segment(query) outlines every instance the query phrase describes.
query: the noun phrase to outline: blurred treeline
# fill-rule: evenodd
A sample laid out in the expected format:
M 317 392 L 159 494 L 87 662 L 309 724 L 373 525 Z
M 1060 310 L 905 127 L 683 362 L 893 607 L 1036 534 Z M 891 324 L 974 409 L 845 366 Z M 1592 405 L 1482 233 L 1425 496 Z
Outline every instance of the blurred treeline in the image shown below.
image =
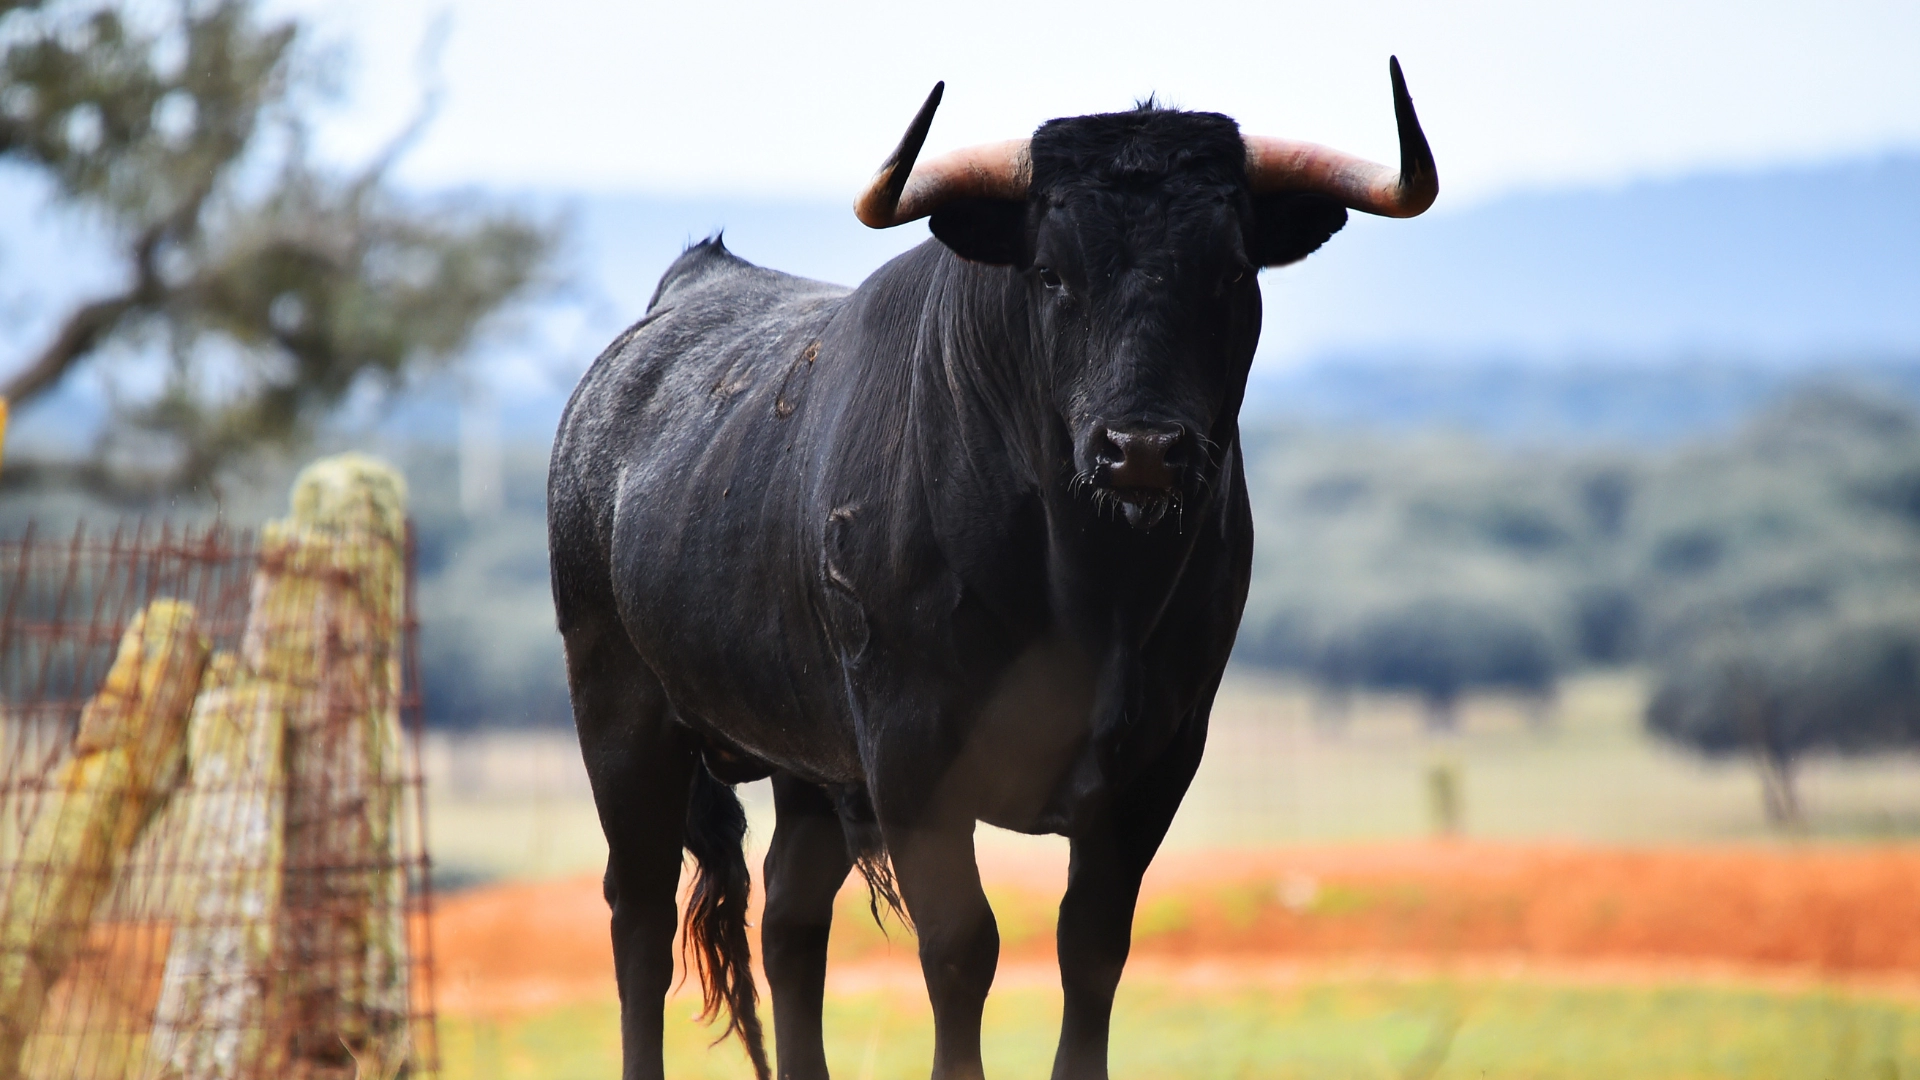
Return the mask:
M 1659 681 L 1655 723 L 1708 749 L 1741 750 L 1754 744 L 1726 697 L 1773 700 L 1775 737 L 1788 752 L 1823 745 L 1861 749 L 1909 737 L 1915 727 L 1914 659 L 1920 651 L 1920 412 L 1902 398 L 1830 386 L 1791 393 L 1730 433 L 1659 449 L 1516 450 L 1461 435 L 1251 425 L 1245 446 L 1258 531 L 1254 582 L 1235 662 L 1298 673 L 1329 689 L 1398 689 L 1423 695 L 1441 727 L 1461 693 L 1496 688 L 1548 697 L 1562 674 L 1596 666 L 1645 665 Z M 563 722 L 564 688 L 547 595 L 542 508 L 544 449 L 528 444 L 505 453 L 503 509 L 477 518 L 463 515 L 456 496 L 459 461 L 453 448 L 411 450 L 406 463 L 416 491 L 431 708 L 437 721 L 462 725 Z
M 1390 690 L 1420 695 L 1435 728 L 1447 728 L 1462 694 L 1492 690 L 1532 695 L 1546 718 L 1557 680 L 1576 670 L 1634 665 L 1654 679 L 1652 728 L 1708 753 L 1758 753 L 1780 773 L 1777 812 L 1791 816 L 1791 760 L 1807 750 L 1869 751 L 1920 737 L 1920 412 L 1907 396 L 1829 385 L 1791 391 L 1727 432 L 1656 447 L 1523 448 L 1459 433 L 1250 420 L 1244 441 L 1258 530 L 1254 579 L 1235 663 L 1294 673 L 1320 686 L 1332 721 L 1347 690 Z M 548 593 L 544 516 L 545 445 L 511 441 L 499 453 L 498 505 L 462 506 L 460 447 L 451 439 L 412 441 L 388 435 L 383 448 L 409 475 L 419 548 L 423 670 L 431 724 L 461 729 L 567 724 L 564 671 Z M 215 509 L 181 502 L 136 509 L 78 493 L 14 488 L 0 504 L 0 530 L 15 535 L 29 515 L 56 529 L 82 516 L 107 521 L 132 509 L 198 517 Z M 229 492 L 219 510 L 240 523 L 281 513 L 292 460 Z
M 427 444 L 405 450 L 405 468 L 412 484 L 418 561 L 422 670 L 428 724 L 451 729 L 571 725 L 560 639 L 555 624 L 548 573 L 545 510 L 546 445 L 522 443 L 505 446 L 500 456 L 498 510 L 474 514 L 460 505 L 459 452 L 453 445 Z

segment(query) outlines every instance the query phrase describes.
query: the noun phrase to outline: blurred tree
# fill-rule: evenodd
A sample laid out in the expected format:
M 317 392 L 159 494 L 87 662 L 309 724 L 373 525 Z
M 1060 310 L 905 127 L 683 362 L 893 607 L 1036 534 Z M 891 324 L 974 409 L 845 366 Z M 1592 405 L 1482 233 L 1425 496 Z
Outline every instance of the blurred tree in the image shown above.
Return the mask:
M 263 16 L 251 0 L 182 0 L 166 5 L 0 0 L 0 161 L 43 175 L 61 209 L 78 211 L 107 227 L 127 270 L 122 288 L 74 306 L 35 354 L 7 366 L 0 392 L 18 413 L 83 365 L 110 352 L 126 362 L 102 366 L 115 408 L 92 463 L 78 477 L 95 485 L 182 489 L 204 483 L 254 447 L 294 447 L 363 380 L 394 386 L 412 371 L 460 355 L 487 317 L 537 284 L 553 244 L 550 231 L 524 217 L 458 198 L 426 202 L 397 192 L 387 174 L 429 116 L 431 97 L 413 126 L 357 175 L 337 175 L 309 159 L 306 116 L 324 88 L 324 67 L 302 53 L 297 22 Z M 164 365 L 159 391 L 135 396 L 115 375 L 127 363 Z
M 1573 629 L 1580 658 L 1599 664 L 1621 664 L 1635 657 L 1639 614 L 1637 599 L 1624 587 L 1606 584 L 1589 586 L 1576 590 L 1571 598 Z
M 1796 828 L 1802 817 L 1794 783 L 1797 761 L 1812 752 L 1867 753 L 1920 745 L 1920 529 L 1907 495 L 1920 471 L 1920 417 L 1894 397 L 1826 388 L 1804 390 L 1763 413 L 1723 445 L 1698 448 L 1661 468 L 1642 538 L 1637 591 L 1647 615 L 1642 648 L 1655 669 L 1656 689 L 1645 719 L 1653 732 L 1710 755 L 1751 754 L 1760 770 L 1764 806 L 1771 823 Z
M 1335 636 L 1324 645 L 1313 671 L 1322 685 L 1417 692 L 1426 704 L 1429 727 L 1449 731 L 1457 725 L 1456 708 L 1461 694 L 1468 689 L 1507 689 L 1542 697 L 1550 692 L 1556 673 L 1555 655 L 1545 634 L 1523 618 L 1495 605 L 1458 599 L 1425 599 L 1375 613 L 1361 620 L 1350 632 Z
M 1920 596 L 1907 596 L 1902 610 L 1852 617 L 1805 619 L 1760 638 L 1733 627 L 1697 638 L 1686 651 L 1661 666 L 1657 691 L 1647 710 L 1647 725 L 1656 733 L 1710 755 L 1753 754 L 1761 772 L 1763 803 L 1770 823 L 1796 828 L 1803 818 L 1793 779 L 1797 759 L 1813 750 L 1862 753 L 1920 746 L 1920 615 Z

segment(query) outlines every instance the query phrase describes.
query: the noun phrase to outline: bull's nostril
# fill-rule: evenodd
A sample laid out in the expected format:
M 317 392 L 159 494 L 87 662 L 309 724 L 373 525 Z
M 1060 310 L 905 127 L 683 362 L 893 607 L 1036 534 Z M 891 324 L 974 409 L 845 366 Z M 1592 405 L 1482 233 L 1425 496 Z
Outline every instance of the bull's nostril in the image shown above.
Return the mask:
M 1184 427 L 1177 426 L 1165 436 L 1167 444 L 1162 453 L 1163 460 L 1167 466 L 1176 470 L 1187 464 L 1187 453 L 1192 441 L 1187 439 Z

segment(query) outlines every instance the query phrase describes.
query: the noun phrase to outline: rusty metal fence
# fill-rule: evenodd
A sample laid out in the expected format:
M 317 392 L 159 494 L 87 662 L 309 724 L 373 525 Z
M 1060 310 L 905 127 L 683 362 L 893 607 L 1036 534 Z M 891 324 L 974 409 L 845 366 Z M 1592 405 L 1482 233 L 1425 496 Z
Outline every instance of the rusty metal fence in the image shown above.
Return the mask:
M 179 1080 L 301 1077 L 381 1080 L 438 1073 L 422 789 L 411 547 L 403 529 L 312 530 L 295 517 L 258 532 L 143 525 L 0 541 L 0 1012 L 0 1080 Z

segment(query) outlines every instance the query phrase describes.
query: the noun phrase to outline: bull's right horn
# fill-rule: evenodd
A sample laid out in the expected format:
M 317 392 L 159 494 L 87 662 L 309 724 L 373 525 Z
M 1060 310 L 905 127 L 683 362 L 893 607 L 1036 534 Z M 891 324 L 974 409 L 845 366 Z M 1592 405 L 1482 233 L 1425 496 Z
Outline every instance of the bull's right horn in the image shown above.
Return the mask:
M 1245 136 L 1248 184 L 1255 193 L 1290 191 L 1315 192 L 1331 196 L 1347 207 L 1373 214 L 1401 218 L 1419 215 L 1432 205 L 1438 194 L 1437 169 L 1428 143 L 1420 126 L 1397 59 L 1390 57 L 1390 72 L 1402 159 L 1398 169 L 1311 143 L 1260 136 Z
M 962 148 L 915 166 L 943 92 L 944 81 L 934 87 L 898 145 L 853 206 L 860 222 L 874 229 L 889 228 L 930 215 L 942 205 L 957 198 L 1025 199 L 1030 182 L 1029 140 L 1021 139 Z

